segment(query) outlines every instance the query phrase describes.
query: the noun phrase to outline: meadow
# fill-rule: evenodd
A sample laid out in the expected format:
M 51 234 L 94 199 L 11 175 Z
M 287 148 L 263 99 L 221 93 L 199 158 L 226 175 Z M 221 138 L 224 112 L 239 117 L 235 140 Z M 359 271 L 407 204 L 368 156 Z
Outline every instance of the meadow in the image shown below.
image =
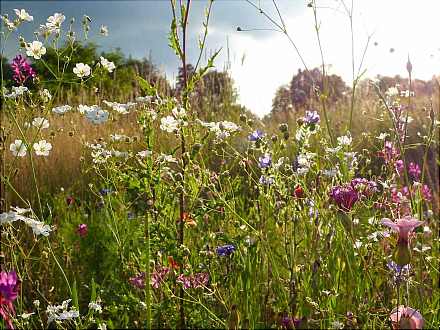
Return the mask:
M 439 310 L 438 165 L 440 75 L 429 81 L 413 80 L 411 59 L 406 65 L 407 77 L 365 79 L 360 68 L 349 87 L 337 76 L 328 74 L 324 56 L 320 68 L 304 68 L 294 75 L 289 86 L 281 86 L 274 97 L 272 113 L 260 119 L 239 103 L 230 72 L 216 69 L 217 51 L 205 60 L 204 55 L 213 3 L 208 0 L 199 43 L 200 55 L 194 63 L 187 62 L 187 31 L 191 2 L 169 2 L 172 19 L 167 42 L 181 62 L 175 87 L 147 60 L 126 59 L 122 51 L 98 53 L 96 45 L 87 41 L 89 32 L 96 29 L 104 36 L 109 32 L 86 15 L 81 20 L 82 31 L 74 31 L 67 13 L 54 13 L 37 30 L 34 40 L 17 39 L 22 51 L 10 60 L 1 55 L 1 105 L 0 329 L 86 329 L 155 328 L 398 329 L 439 328 Z M 33 24 L 33 17 L 24 8 L 2 17 L 2 43 L 24 24 Z M 272 18 L 250 0 L 250 4 L 294 44 L 284 24 L 282 13 Z M 320 11 L 313 0 L 309 5 L 316 18 Z M 317 39 L 320 43 L 319 26 L 315 19 Z

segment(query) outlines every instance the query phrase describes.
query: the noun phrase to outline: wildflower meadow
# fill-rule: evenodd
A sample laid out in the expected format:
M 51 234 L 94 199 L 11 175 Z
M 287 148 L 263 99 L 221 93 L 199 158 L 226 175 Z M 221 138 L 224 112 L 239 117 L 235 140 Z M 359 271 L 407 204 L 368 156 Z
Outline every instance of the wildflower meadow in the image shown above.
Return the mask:
M 272 112 L 261 118 L 241 104 L 228 68 L 221 70 L 215 61 L 228 47 L 207 51 L 212 16 L 216 15 L 216 1 L 206 0 L 202 17 L 196 17 L 191 0 L 169 2 L 168 35 L 162 38 L 179 63 L 173 84 L 150 60 L 127 58 L 123 50 L 100 51 L 90 36 L 105 39 L 114 32 L 106 25 L 96 24 L 92 16 L 73 17 L 67 12 L 56 12 L 48 17 L 38 17 L 25 7 L 2 13 L 1 44 L 13 41 L 19 52 L 9 55 L 1 45 L 1 90 L 0 329 L 228 328 L 323 329 L 438 329 L 440 324 L 438 208 L 439 198 L 438 154 L 440 87 L 439 68 L 433 68 L 433 80 L 423 81 L 412 77 L 417 64 L 408 55 L 402 63 L 406 77 L 366 77 L 362 61 L 372 45 L 369 41 L 353 61 L 353 79 L 348 84 L 329 69 L 321 43 L 320 1 L 300 2 L 314 20 L 315 42 L 321 50 L 317 68 L 306 66 L 308 53 L 302 53 L 285 22 L 286 16 L 276 1 L 245 1 L 249 13 L 283 36 L 302 65 L 287 86 L 282 86 L 274 93 Z M 353 1 L 337 0 L 340 9 L 352 24 Z M 32 26 L 33 38 L 24 38 L 21 31 Z M 189 55 L 189 44 L 195 40 L 197 53 Z M 195 37 L 189 26 L 201 22 Z M 246 27 L 235 27 L 237 33 L 247 33 Z M 264 78 L 256 72 L 254 78 L 264 84 Z

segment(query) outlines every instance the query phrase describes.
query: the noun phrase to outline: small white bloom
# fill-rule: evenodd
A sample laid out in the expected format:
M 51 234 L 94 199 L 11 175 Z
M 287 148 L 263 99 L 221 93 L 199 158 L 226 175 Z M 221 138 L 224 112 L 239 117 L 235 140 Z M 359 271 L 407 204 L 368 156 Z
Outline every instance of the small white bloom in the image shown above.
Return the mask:
M 71 110 L 73 108 L 69 105 L 62 105 L 64 106 L 59 106 L 52 109 L 52 112 L 57 114 L 61 114 L 62 115 Z
M 172 116 L 165 116 L 167 117 L 163 117 L 161 120 L 160 128 L 165 131 L 169 133 L 172 133 L 177 131 L 179 127 L 179 124 L 177 120 Z
M 49 128 L 49 121 L 46 119 L 42 117 L 37 117 L 33 119 L 32 124 L 35 127 L 41 129 L 45 129 Z
M 150 156 L 152 155 L 152 151 L 148 150 L 145 150 L 137 152 L 137 156 L 141 158 L 145 158 Z
M 359 249 L 360 249 L 361 245 L 362 247 L 362 242 L 358 240 L 356 240 L 354 244 L 354 248 Z
M 128 139 L 129 137 L 125 135 L 121 134 L 111 134 L 110 137 L 113 142 L 117 142 Z
M 110 61 L 105 58 L 101 56 L 100 58 L 100 62 L 103 67 L 110 73 L 116 68 L 114 62 Z
M 13 86 L 10 94 L 6 94 L 5 97 L 8 98 L 14 98 L 14 100 L 17 96 L 21 96 L 25 94 L 24 93 L 29 91 L 27 87 L 23 86 Z
M 44 89 L 41 92 L 40 90 L 40 95 L 44 102 L 47 102 L 51 100 L 52 98 L 52 96 L 49 91 L 50 90 Z
M 27 319 L 31 316 L 35 314 L 36 313 L 33 312 L 29 313 L 24 313 L 19 316 L 23 319 Z
M 21 10 L 15 9 L 14 10 L 15 12 L 18 17 L 21 21 L 26 21 L 30 22 L 33 21 L 33 16 L 29 15 L 29 13 L 27 13 L 25 9 L 19 9 Z
M 143 97 L 139 96 L 141 97 L 136 97 L 135 101 L 136 100 L 138 102 L 142 103 L 146 102 L 150 102 L 152 98 L 151 96 L 147 96 Z
M 86 105 L 80 104 L 78 106 L 78 111 L 82 114 L 84 114 L 88 112 L 89 110 L 90 112 L 90 107 Z
M 100 30 L 100 34 L 103 36 L 108 36 L 109 33 L 108 28 L 107 26 L 103 25 L 101 25 Z
M 100 330 L 107 330 L 107 327 L 105 323 L 101 323 L 99 324 L 97 329 Z
M 40 305 L 40 301 L 38 300 L 34 300 L 33 303 L 33 304 L 37 309 Z
M 40 59 L 45 53 L 46 55 L 46 49 L 40 41 L 34 41 L 31 43 L 27 43 L 26 46 L 26 54 L 29 56 L 34 58 L 35 59 Z
M 91 69 L 89 65 L 87 64 L 81 63 L 77 63 L 75 67 L 74 69 L 73 67 L 73 72 L 78 76 L 76 77 L 83 78 L 89 76 L 91 73 Z
M 184 108 L 182 107 L 176 107 L 172 109 L 172 113 L 174 116 L 174 117 L 178 119 L 179 118 L 184 118 L 186 116 L 186 112 Z
M 387 133 L 382 132 L 378 135 L 380 136 L 375 137 L 377 138 L 375 139 L 384 140 L 390 135 Z
M 11 143 L 10 148 L 10 150 L 14 156 L 19 157 L 25 157 L 27 153 L 27 149 L 23 141 L 19 139 L 18 139 L 13 142 L 15 143 Z
M 95 311 L 99 313 L 102 313 L 102 306 L 99 304 L 95 302 L 90 302 L 88 306 L 90 310 Z
M 37 143 L 34 143 L 33 147 L 37 156 L 49 156 L 50 151 L 52 148 L 52 147 L 51 143 L 47 142 L 45 141 L 47 140 L 42 140 Z
M 337 140 L 339 145 L 343 146 L 347 146 L 351 145 L 352 141 L 352 138 L 349 133 L 348 135 L 338 137 Z
M 90 110 L 85 113 L 86 118 L 94 124 L 99 124 L 103 123 L 107 121 L 109 117 L 109 113 L 105 110 L 103 110 L 97 106 L 93 106 Z
M 54 29 L 59 29 L 61 25 L 65 20 L 66 18 L 63 14 L 59 13 L 54 13 L 54 15 L 48 17 L 47 20 L 47 25 L 53 28 Z
M 7 14 L 3 15 L 2 14 L 1 18 L 5 25 L 9 31 L 13 31 L 17 29 L 17 27 L 14 22 L 10 21 Z
M 397 96 L 399 93 L 398 89 L 394 86 L 389 88 L 387 88 L 389 89 L 385 92 L 386 96 L 391 97 Z

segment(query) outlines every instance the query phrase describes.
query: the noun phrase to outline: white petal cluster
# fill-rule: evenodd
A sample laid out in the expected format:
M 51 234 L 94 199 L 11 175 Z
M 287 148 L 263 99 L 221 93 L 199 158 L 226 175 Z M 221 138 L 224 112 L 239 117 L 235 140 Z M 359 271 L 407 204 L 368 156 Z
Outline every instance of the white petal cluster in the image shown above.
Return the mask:
M 40 25 L 40 27 L 38 33 L 41 35 L 47 36 L 51 34 L 58 34 L 60 33 L 61 25 L 65 20 L 66 18 L 63 14 L 59 13 L 54 13 L 53 15 L 48 17 L 47 21 L 44 25 Z
M 85 145 L 91 149 L 92 149 L 91 154 L 93 163 L 96 164 L 102 164 L 106 163 L 107 159 L 111 157 L 112 155 L 111 151 L 107 150 L 105 144 L 101 145 L 102 144 L 87 144 Z
M 41 59 L 41 58 L 45 53 L 46 55 L 46 49 L 40 41 L 32 41 L 31 43 L 27 43 L 26 46 L 26 52 L 27 56 L 32 57 L 35 59 Z
M 17 25 L 12 21 L 10 21 L 7 14 L 3 15 L 2 14 L 1 18 L 4 24 L 8 30 L 12 32 L 13 31 L 17 29 Z
M 136 155 L 141 158 L 145 158 L 150 156 L 152 155 L 152 151 L 148 150 L 145 150 L 137 152 L 137 154 Z
M 19 139 L 17 139 L 12 143 L 10 145 L 10 150 L 15 157 L 25 157 L 27 153 L 27 148 L 23 141 Z
M 49 128 L 49 121 L 46 119 L 42 117 L 37 117 L 33 119 L 32 124 L 35 127 L 39 129 L 45 129 Z
M 72 72 L 76 74 L 78 78 L 82 78 L 90 76 L 91 72 L 91 69 L 89 65 L 87 64 L 81 63 L 77 63 L 75 67 Z
M 129 113 L 129 109 L 135 106 L 136 104 L 137 103 L 129 102 L 125 104 L 124 103 L 112 102 L 104 100 L 103 103 L 107 106 L 111 108 L 113 110 L 121 114 L 127 114 Z
M 45 156 L 45 157 L 49 156 L 50 150 L 51 152 L 52 147 L 51 143 L 50 143 L 45 140 L 42 140 L 37 143 L 35 143 L 34 142 L 33 147 L 37 156 Z
M 177 132 L 179 128 L 179 121 L 177 120 L 172 116 L 168 116 L 161 118 L 161 120 L 160 129 L 169 133 Z
M 341 136 L 337 138 L 338 144 L 341 146 L 347 146 L 351 145 L 352 141 L 352 138 L 350 134 L 346 134 L 348 135 Z
M 29 90 L 27 87 L 23 86 L 13 86 L 10 94 L 5 94 L 6 99 L 7 98 L 11 98 L 15 99 L 17 96 L 21 96 L 24 95 L 25 92 L 29 92 Z
M 108 28 L 107 26 L 103 25 L 101 25 L 100 30 L 100 34 L 103 36 L 108 36 L 109 33 Z
M 32 228 L 33 232 L 37 237 L 41 235 L 47 237 L 52 230 L 50 226 L 42 222 L 30 217 L 24 215 L 32 211 L 29 209 L 16 208 L 12 207 L 12 211 L 6 212 L 0 214 L 0 225 L 10 224 L 16 221 L 22 221 L 30 227 Z
M 101 124 L 107 121 L 109 117 L 109 115 L 108 111 L 104 110 L 103 110 L 99 107 L 95 105 L 96 106 L 92 106 L 85 112 L 85 116 L 91 123 L 96 124 Z
M 60 321 L 74 319 L 72 318 L 77 318 L 80 316 L 78 311 L 76 310 L 72 307 L 69 309 L 69 303 L 71 302 L 71 298 L 67 300 L 63 301 L 61 305 L 56 306 L 52 305 L 49 305 L 46 310 L 46 312 L 48 316 L 48 324 L 56 320 Z
M 110 74 L 116 68 L 114 62 L 110 61 L 105 58 L 101 56 L 100 59 L 100 63 L 104 69 L 106 69 Z
M 205 122 L 198 120 L 198 121 L 203 127 L 207 127 L 212 132 L 214 132 L 218 141 L 222 140 L 230 136 L 232 133 L 240 131 L 240 127 L 236 124 L 232 122 L 227 121 L 215 122 Z
M 102 306 L 97 302 L 90 302 L 88 305 L 89 309 L 93 311 L 97 312 L 101 314 L 102 312 Z
M 59 106 L 52 109 L 52 112 L 58 114 L 62 115 L 71 110 L 73 108 L 69 105 L 61 105 L 63 106 Z

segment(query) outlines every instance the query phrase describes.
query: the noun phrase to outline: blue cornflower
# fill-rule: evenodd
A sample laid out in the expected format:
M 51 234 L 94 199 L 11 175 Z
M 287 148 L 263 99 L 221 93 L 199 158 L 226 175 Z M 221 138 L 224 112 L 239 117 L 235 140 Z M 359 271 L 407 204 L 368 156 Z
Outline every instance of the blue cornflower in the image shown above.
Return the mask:
M 233 245 L 229 244 L 226 245 L 217 247 L 216 250 L 218 256 L 223 257 L 230 256 L 236 249 L 237 248 Z
M 264 154 L 263 156 L 259 157 L 259 167 L 263 169 L 266 168 L 270 167 L 272 163 L 272 159 L 270 154 Z
M 248 140 L 252 142 L 255 142 L 262 138 L 264 135 L 264 134 L 261 130 L 257 130 L 253 132 L 248 136 Z

